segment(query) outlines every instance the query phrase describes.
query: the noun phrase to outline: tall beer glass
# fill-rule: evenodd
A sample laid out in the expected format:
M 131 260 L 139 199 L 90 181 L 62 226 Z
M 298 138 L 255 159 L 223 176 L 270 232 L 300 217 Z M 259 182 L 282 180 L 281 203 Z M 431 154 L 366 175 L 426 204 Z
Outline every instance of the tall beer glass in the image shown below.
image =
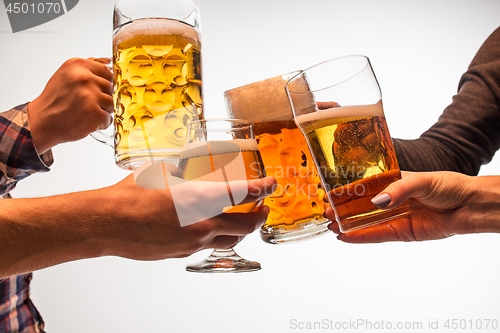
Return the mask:
M 391 183 L 401 177 L 399 168 L 383 109 L 380 89 L 368 58 L 360 55 L 352 55 L 329 60 L 301 72 L 286 84 L 286 89 L 295 117 L 296 122 L 306 139 L 317 167 L 324 187 L 342 233 L 347 232 L 398 217 L 409 213 L 409 204 L 390 210 L 379 209 L 371 203 L 371 199 Z M 308 85 L 304 86 L 303 81 L 307 81 Z
M 182 151 L 179 167 L 182 171 L 182 178 L 189 181 L 205 181 L 226 182 L 228 189 L 228 201 L 230 205 L 223 208 L 224 213 L 248 213 L 254 210 L 262 202 L 255 202 L 238 205 L 244 198 L 237 198 L 232 194 L 228 181 L 258 179 L 266 176 L 251 123 L 243 120 L 227 119 L 208 119 L 195 121 L 188 124 L 187 133 L 187 142 Z M 233 249 L 215 249 L 207 259 L 199 263 L 187 266 L 187 271 L 198 272 L 239 272 L 260 270 L 260 263 L 246 260 L 237 255 Z
M 306 239 L 322 234 L 327 230 L 328 220 L 322 216 L 327 204 L 323 201 L 326 197 L 306 142 L 295 124 L 292 111 L 284 88 L 287 81 L 300 72 L 293 72 L 232 89 L 225 92 L 225 99 L 229 117 L 250 120 L 253 124 L 255 134 L 267 174 L 274 177 L 279 184 L 276 190 L 271 196 L 264 198 L 264 204 L 270 208 L 270 213 L 266 222 L 260 229 L 261 238 L 266 242 L 276 244 Z
M 189 121 L 203 118 L 202 101 L 201 45 L 198 7 L 189 0 L 121 0 L 115 4 L 114 14 L 113 51 L 114 91 L 114 102 L 115 108 L 113 141 L 112 145 L 115 150 L 115 162 L 122 168 L 132 169 L 151 159 L 162 160 L 177 164 L 182 147 L 185 142 L 186 126 Z M 99 141 L 108 141 L 105 135 L 94 134 Z

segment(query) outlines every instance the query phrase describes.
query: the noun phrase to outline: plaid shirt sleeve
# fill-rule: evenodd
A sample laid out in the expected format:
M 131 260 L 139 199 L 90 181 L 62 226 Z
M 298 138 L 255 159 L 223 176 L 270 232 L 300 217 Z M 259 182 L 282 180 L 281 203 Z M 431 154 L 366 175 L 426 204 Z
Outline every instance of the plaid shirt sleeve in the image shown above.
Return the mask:
M 49 167 L 53 162 L 53 158 L 51 150 L 39 155 L 34 145 L 29 128 L 27 109 L 28 103 L 18 106 L 6 112 L 0 113 L 0 195 L 4 195 L 13 189 L 16 185 L 18 181 L 25 178 L 31 174 L 38 172 L 44 172 L 49 171 Z
M 38 154 L 34 145 L 29 128 L 27 112 L 28 103 L 16 107 L 6 112 L 0 113 L 0 198 L 10 198 L 9 191 L 13 189 L 18 181 L 36 172 L 49 171 L 49 166 L 54 162 L 51 150 L 41 155 Z M 44 333 L 44 322 L 29 297 L 29 285 L 32 274 L 25 274 L 5 279 L 0 279 L 0 332 Z

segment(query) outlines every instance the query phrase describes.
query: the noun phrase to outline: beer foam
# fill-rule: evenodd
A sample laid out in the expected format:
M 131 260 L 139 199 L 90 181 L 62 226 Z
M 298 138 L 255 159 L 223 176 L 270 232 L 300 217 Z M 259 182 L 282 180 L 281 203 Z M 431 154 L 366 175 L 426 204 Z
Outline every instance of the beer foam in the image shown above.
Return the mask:
M 233 153 L 241 151 L 258 151 L 258 147 L 256 139 L 236 139 L 234 140 L 207 141 L 201 141 L 188 143 L 183 147 L 181 155 L 181 159 L 183 159 L 207 155 L 208 151 L 209 150 L 204 148 L 207 147 L 207 142 L 210 147 L 211 154 L 213 155 L 225 153 Z M 230 143 L 230 145 L 210 145 L 211 142 Z M 239 147 L 239 150 L 234 147 L 233 144 Z M 233 150 L 228 150 L 228 148 L 233 148 Z
M 384 114 L 381 99 L 375 104 L 365 105 L 347 106 L 343 106 L 325 109 L 321 109 L 311 113 L 307 114 L 301 115 L 295 118 L 296 122 L 300 124 L 308 122 L 321 120 L 326 119 L 340 118 L 349 117 L 374 117 L 372 116 L 384 117 Z
M 285 89 L 285 85 L 289 79 L 299 72 L 293 72 L 253 83 L 226 91 L 225 96 L 226 103 L 231 117 L 239 119 L 244 119 L 255 122 L 255 121 L 266 122 L 274 121 L 293 120 L 293 114 Z M 302 83 L 307 91 L 307 83 L 299 77 L 299 83 Z
M 117 32 L 113 38 L 113 45 L 116 45 L 122 42 L 138 36 L 163 35 L 179 35 L 189 39 L 195 40 L 199 42 L 201 39 L 199 33 L 191 26 L 182 22 L 170 19 L 162 19 L 160 18 L 156 19 L 149 18 L 151 19 L 143 19 L 137 20 L 125 25 Z

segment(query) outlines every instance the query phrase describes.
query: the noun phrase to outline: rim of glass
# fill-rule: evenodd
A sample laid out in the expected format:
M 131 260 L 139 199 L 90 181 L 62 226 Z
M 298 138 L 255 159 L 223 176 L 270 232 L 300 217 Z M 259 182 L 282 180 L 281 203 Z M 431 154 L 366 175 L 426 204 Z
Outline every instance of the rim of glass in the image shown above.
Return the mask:
M 367 68 L 370 64 L 369 58 L 367 56 L 359 54 L 353 54 L 351 55 L 347 55 L 329 59 L 314 65 L 304 70 L 301 70 L 298 74 L 293 77 L 285 84 L 285 88 L 288 93 L 294 95 L 307 94 L 322 91 L 346 82 L 356 77 Z M 326 63 L 335 61 L 344 58 L 363 58 L 366 62 L 359 71 L 355 72 L 354 74 L 343 80 L 322 88 L 314 90 L 301 91 L 297 92 L 291 91 L 288 84 L 295 80 L 300 76 L 312 69 Z
M 226 132 L 229 130 L 242 130 L 248 128 L 253 129 L 252 122 L 242 119 L 220 118 L 210 118 L 206 119 L 191 120 L 186 126 L 189 130 L 199 130 L 215 132 Z M 211 123 L 218 123 L 216 122 L 223 123 L 231 123 L 235 124 L 240 125 L 239 127 L 227 128 L 209 128 L 201 127 L 202 124 Z M 197 128 L 192 126 L 198 124 Z
M 191 10 L 184 12 L 181 16 L 175 9 L 169 14 L 165 14 L 162 9 L 162 13 L 156 13 L 152 15 L 148 13 L 141 12 L 141 10 L 137 11 L 134 6 L 146 6 L 149 4 L 141 4 L 141 1 L 131 0 L 117 0 L 114 6 L 113 19 L 113 33 L 117 33 L 121 28 L 135 21 L 147 19 L 160 19 L 173 20 L 192 26 L 201 36 L 201 26 L 199 8 L 195 2 L 191 0 L 183 0 L 183 5 L 190 6 Z M 125 7 L 125 11 L 131 10 L 132 11 L 136 11 L 133 16 L 129 13 L 124 14 L 122 7 Z M 161 5 L 163 0 L 149 0 L 153 3 L 156 1 Z M 127 8 L 127 6 L 132 6 L 132 8 Z
M 285 79 L 287 83 L 288 82 L 302 72 L 302 70 L 296 70 L 290 72 L 263 79 L 258 81 L 253 82 L 240 86 L 229 89 L 224 92 L 224 94 L 235 91 L 247 88 L 250 86 L 257 84 L 262 83 L 266 81 L 271 80 L 288 75 L 294 75 L 289 78 L 290 79 Z

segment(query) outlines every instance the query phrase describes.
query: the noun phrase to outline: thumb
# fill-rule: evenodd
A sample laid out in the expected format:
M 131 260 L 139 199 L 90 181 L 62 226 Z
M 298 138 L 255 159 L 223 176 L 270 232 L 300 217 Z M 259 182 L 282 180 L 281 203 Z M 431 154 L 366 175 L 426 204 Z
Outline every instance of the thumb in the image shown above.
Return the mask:
M 386 189 L 372 199 L 372 203 L 379 208 L 390 209 L 400 206 L 402 204 L 411 197 L 420 198 L 424 197 L 426 193 L 428 193 L 432 187 L 431 177 L 425 173 L 405 173 L 407 176 L 390 184 Z
M 239 197 L 243 200 L 239 203 L 245 203 L 258 201 L 263 199 L 271 194 L 275 191 L 277 185 L 277 181 L 272 177 L 268 176 L 263 178 L 246 181 L 232 181 L 228 182 L 232 192 L 232 196 Z
M 417 173 L 412 173 L 408 176 L 391 184 L 381 193 L 372 199 L 372 203 L 378 207 L 390 209 L 400 205 L 410 198 L 414 198 L 424 204 L 435 209 L 453 209 L 460 205 L 466 197 L 468 176 L 454 172 L 419 172 Z

